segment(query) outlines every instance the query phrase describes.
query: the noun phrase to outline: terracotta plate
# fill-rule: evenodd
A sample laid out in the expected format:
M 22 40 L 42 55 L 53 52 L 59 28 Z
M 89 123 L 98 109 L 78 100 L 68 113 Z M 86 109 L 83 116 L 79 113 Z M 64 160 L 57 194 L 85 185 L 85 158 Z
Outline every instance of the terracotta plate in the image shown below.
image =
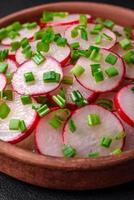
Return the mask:
M 90 159 L 86 158 L 76 158 L 68 159 L 45 156 L 40 155 L 32 152 L 33 146 L 31 146 L 33 140 L 32 135 L 30 137 L 16 146 L 11 145 L 7 143 L 0 141 L 0 171 L 12 176 L 18 179 L 35 185 L 42 186 L 48 188 L 53 188 L 70 190 L 80 190 L 89 189 L 102 188 L 126 182 L 134 179 L 134 150 L 124 152 L 121 156 L 114 156 L 99 158 L 94 158 Z M 130 10 L 110 5 L 93 3 L 89 3 L 77 2 L 73 3 L 69 2 L 70 3 L 60 3 L 48 4 L 39 6 L 21 11 L 10 15 L 0 20 L 0 27 L 7 25 L 13 21 L 20 20 L 21 22 L 37 20 L 41 15 L 44 10 L 59 11 L 65 11 L 81 13 L 88 13 L 92 15 L 111 19 L 122 25 L 134 25 L 134 12 Z

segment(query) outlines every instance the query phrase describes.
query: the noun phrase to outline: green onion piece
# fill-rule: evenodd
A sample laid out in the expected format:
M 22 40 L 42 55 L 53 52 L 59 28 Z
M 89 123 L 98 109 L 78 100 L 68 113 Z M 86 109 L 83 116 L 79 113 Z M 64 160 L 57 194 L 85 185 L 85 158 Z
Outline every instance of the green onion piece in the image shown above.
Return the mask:
M 65 46 L 67 43 L 67 39 L 62 37 L 61 36 L 58 40 L 57 38 L 56 44 L 61 47 L 65 47 Z
M 29 83 L 30 82 L 34 82 L 35 80 L 34 76 L 32 72 L 28 72 L 24 74 L 25 82 Z
M 49 125 L 50 125 L 54 128 L 57 129 L 61 127 L 62 123 L 59 117 L 55 115 L 55 116 L 48 121 Z
M 98 44 L 100 44 L 102 41 L 102 35 L 98 35 L 95 39 L 95 43 Z
M 48 22 L 53 21 L 53 17 L 54 17 L 52 14 L 52 12 L 46 11 L 44 13 L 43 11 L 43 16 L 42 17 L 44 18 L 42 18 L 44 22 Z
M 19 31 L 22 27 L 21 23 L 18 21 L 14 22 L 12 25 L 11 23 L 12 29 L 12 30 L 17 31 Z
M 123 57 L 123 59 L 124 59 L 126 63 L 130 64 L 134 64 L 134 51 L 132 50 L 128 51 Z
M 85 25 L 86 27 L 87 23 L 87 16 L 83 14 L 82 15 L 81 13 L 80 18 L 79 20 L 81 25 Z
M 70 115 L 71 113 L 69 109 L 59 109 L 55 112 L 55 116 L 56 116 L 62 121 L 66 121 Z
M 90 46 L 89 47 L 90 54 L 93 50 L 95 50 L 97 54 L 98 52 L 99 54 L 100 48 L 92 45 Z
M 0 40 L 4 39 L 7 35 L 7 30 L 5 28 L 1 28 L 0 31 Z
M 88 157 L 93 157 L 94 158 L 99 156 L 99 152 L 92 152 L 88 154 Z
M 76 38 L 78 35 L 78 30 L 75 26 L 75 28 L 71 30 L 71 36 L 72 38 Z
M 97 114 L 89 114 L 88 117 L 88 124 L 89 126 L 93 126 L 97 125 L 101 123 L 100 116 Z
M 119 43 L 122 49 L 126 49 L 124 50 L 131 48 L 132 46 L 131 41 L 129 39 L 125 38 L 126 39 L 121 40 Z
M 66 95 L 65 90 L 62 86 L 59 91 L 59 95 L 64 99 L 66 99 Z
M 28 44 L 29 46 L 29 40 L 27 38 L 23 38 L 20 43 L 22 48 L 25 48 Z
M 103 28 L 104 27 L 103 24 L 96 24 L 93 28 L 90 33 L 95 35 L 100 33 L 100 32 Z
M 9 130 L 19 130 L 20 128 L 20 120 L 18 119 L 11 119 L 9 123 Z
M 94 76 L 94 72 L 95 73 L 101 70 L 101 65 L 99 64 L 92 64 L 90 65 L 91 67 L 92 76 Z
M 54 39 L 55 42 L 60 38 L 62 37 L 60 33 L 56 33 L 58 34 L 55 34 Z
M 50 111 L 50 110 L 46 104 L 44 105 L 43 105 L 36 110 L 40 117 L 42 117 L 49 113 Z
M 32 105 L 32 109 L 37 111 L 42 105 L 38 103 L 33 103 Z
M 54 17 L 64 18 L 70 14 L 67 12 L 54 12 L 52 13 Z
M 4 102 L 0 104 L 0 117 L 1 119 L 5 119 L 7 117 L 11 110 L 10 109 L 8 105 Z
M 70 157 L 74 157 L 76 154 L 76 150 L 70 145 L 64 145 L 62 152 L 63 150 L 63 154 L 64 156 L 69 158 Z
M 79 77 L 84 73 L 85 69 L 80 65 L 75 65 L 71 70 L 70 72 L 77 77 Z
M 50 72 L 45 72 L 43 75 L 43 81 L 46 83 L 50 83 L 54 82 L 59 83 L 60 81 L 60 74 L 55 72 L 56 71 L 48 71 Z
M 22 95 L 21 97 L 21 101 L 23 105 L 31 104 L 32 102 L 32 100 L 30 96 L 28 95 Z
M 26 59 L 30 59 L 33 55 L 33 52 L 30 50 L 29 50 L 25 52 L 24 55 Z
M 132 39 L 132 28 L 130 27 L 124 27 L 124 32 L 126 36 L 128 39 Z
M 117 56 L 113 55 L 115 54 L 109 53 L 105 59 L 105 62 L 110 63 L 108 64 L 114 65 L 117 61 L 118 57 L 117 59 Z
M 111 111 L 113 110 L 113 101 L 109 99 L 103 98 L 99 99 L 96 101 L 96 104 L 101 106 Z
M 14 39 L 18 36 L 21 35 L 16 31 L 12 31 L 8 33 L 8 37 L 12 39 Z
M 37 52 L 33 55 L 32 60 L 38 65 L 39 65 L 43 62 L 45 61 L 45 57 L 39 52 Z
M 37 51 L 41 52 L 39 51 L 48 52 L 50 48 L 50 45 L 48 43 L 38 42 L 36 47 L 37 49 Z
M 72 85 L 73 83 L 73 77 L 71 76 L 63 76 L 62 82 L 63 84 Z
M 103 23 L 106 28 L 112 29 L 115 24 L 112 20 L 106 19 L 108 20 L 103 21 L 105 22 Z
M 88 103 L 87 100 L 85 100 L 81 93 L 77 90 L 76 91 L 72 91 L 71 94 L 71 98 L 74 103 L 78 106 L 82 106 Z
M 134 87 L 133 88 L 132 86 L 131 91 L 134 92 Z
M 13 94 L 12 90 L 4 90 L 2 93 L 2 98 L 6 100 L 11 101 L 13 100 Z
M 72 49 L 78 49 L 80 47 L 79 42 L 75 42 L 70 45 Z
M 55 34 L 52 27 L 47 27 L 44 31 L 42 38 L 42 42 L 44 43 L 48 43 L 48 44 L 54 41 L 55 37 Z
M 86 29 L 81 29 L 81 38 L 85 40 L 88 40 L 88 34 Z
M 34 39 L 37 40 L 42 39 L 44 34 L 44 29 L 41 29 L 41 30 L 35 33 L 34 35 Z
M 121 132 L 117 134 L 116 133 L 115 139 L 118 140 L 122 139 L 126 137 L 126 133 L 123 131 Z
M 95 19 L 95 23 L 98 24 L 103 24 L 104 20 L 105 19 L 99 17 Z
M 119 74 L 118 70 L 114 67 L 110 67 L 106 69 L 105 72 L 108 76 L 110 78 L 114 77 L 118 75 L 119 75 Z
M 53 101 L 60 107 L 63 108 L 66 106 L 66 101 L 62 96 L 58 95 L 54 96 L 56 95 L 52 96 Z
M 11 51 L 16 51 L 19 47 L 20 49 L 20 42 L 15 41 L 17 42 L 12 42 L 11 45 Z
M 100 54 L 95 50 L 97 49 L 93 49 L 91 53 L 89 58 L 94 61 L 97 55 Z
M 7 73 L 6 76 L 8 85 L 10 82 L 11 84 L 12 76 L 13 78 L 13 73 Z
M 105 33 L 102 33 L 102 38 L 104 38 L 109 41 L 112 41 L 113 40 L 112 37 L 111 37 Z
M 8 64 L 6 63 L 0 63 L 0 73 L 6 73 L 8 66 Z
M 104 76 L 102 71 L 97 71 L 99 72 L 95 72 L 94 75 L 95 80 L 97 83 L 103 81 L 104 80 Z
M 9 50 L 7 49 L 3 49 L 5 50 L 1 50 L 0 53 L 0 62 L 3 62 L 8 56 Z
M 24 120 L 21 120 L 19 124 L 19 128 L 21 132 L 25 132 L 27 129 L 26 125 Z
M 76 126 L 74 122 L 75 121 L 71 119 L 68 121 L 68 125 L 71 132 L 74 133 L 76 130 Z
M 29 29 L 33 29 L 33 28 L 37 27 L 37 22 L 30 22 L 32 23 L 27 23 L 25 27 L 25 28 Z
M 112 139 L 108 137 L 104 137 L 101 139 L 101 143 L 100 144 L 102 147 L 109 148 L 112 142 Z
M 114 155 L 118 155 L 122 153 L 122 150 L 118 148 L 119 149 L 116 149 L 110 154 Z
M 31 50 L 31 48 L 30 44 L 29 44 L 24 47 L 23 48 L 22 52 L 24 55 L 27 51 Z

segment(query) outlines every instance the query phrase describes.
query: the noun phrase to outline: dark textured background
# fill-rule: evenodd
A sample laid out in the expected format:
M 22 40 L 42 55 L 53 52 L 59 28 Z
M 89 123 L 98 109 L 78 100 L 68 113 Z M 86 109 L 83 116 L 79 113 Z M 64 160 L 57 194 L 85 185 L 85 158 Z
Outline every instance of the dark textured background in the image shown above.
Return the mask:
M 33 186 L 29 185 L 13 179 L 3 174 L 0 174 L 0 200 L 77 200 L 129 200 L 134 200 L 134 182 L 129 183 L 124 185 L 112 188 L 100 190 L 88 191 L 79 192 L 77 191 L 75 192 L 50 190 Z M 41 4 L 49 2 L 58 2 L 53 0 L 46 1 L 44 0 L 0 0 L 0 17 L 4 16 L 15 11 L 20 10 L 24 8 Z M 133 9 L 134 9 L 134 0 L 103 0 L 101 1 L 99 0 L 95 2 L 102 2 L 114 4 L 119 5 Z

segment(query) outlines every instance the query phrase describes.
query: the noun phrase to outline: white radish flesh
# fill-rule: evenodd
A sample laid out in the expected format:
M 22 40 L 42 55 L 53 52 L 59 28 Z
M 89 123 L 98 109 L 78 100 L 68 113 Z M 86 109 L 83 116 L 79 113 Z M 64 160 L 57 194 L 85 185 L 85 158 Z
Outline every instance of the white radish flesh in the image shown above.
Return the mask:
M 4 74 L 0 73 L 0 91 L 2 91 L 6 86 L 7 82 L 6 78 Z

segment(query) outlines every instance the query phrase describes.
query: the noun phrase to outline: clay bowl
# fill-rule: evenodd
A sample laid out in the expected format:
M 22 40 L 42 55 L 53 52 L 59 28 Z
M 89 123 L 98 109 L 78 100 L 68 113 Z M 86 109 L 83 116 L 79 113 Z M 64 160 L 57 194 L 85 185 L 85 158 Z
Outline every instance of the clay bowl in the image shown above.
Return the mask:
M 20 180 L 36 185 L 49 188 L 72 190 L 82 190 L 89 189 L 102 188 L 111 186 L 134 180 L 134 150 L 129 150 L 118 156 L 103 157 L 90 159 L 86 158 L 75 158 L 69 159 L 53 157 L 39 155 L 31 151 L 32 147 L 32 134 L 30 137 L 16 146 L 0 141 L 0 171 L 5 173 Z M 94 16 L 98 16 L 111 19 L 122 25 L 134 25 L 134 11 L 110 5 L 94 3 L 72 2 L 68 3 L 60 3 L 48 4 L 39 6 L 21 11 L 10 15 L 0 20 L 0 27 L 7 25 L 13 21 L 18 20 L 24 22 L 27 20 L 37 20 L 38 18 L 44 10 L 59 11 L 64 11 L 85 13 L 89 13 Z

